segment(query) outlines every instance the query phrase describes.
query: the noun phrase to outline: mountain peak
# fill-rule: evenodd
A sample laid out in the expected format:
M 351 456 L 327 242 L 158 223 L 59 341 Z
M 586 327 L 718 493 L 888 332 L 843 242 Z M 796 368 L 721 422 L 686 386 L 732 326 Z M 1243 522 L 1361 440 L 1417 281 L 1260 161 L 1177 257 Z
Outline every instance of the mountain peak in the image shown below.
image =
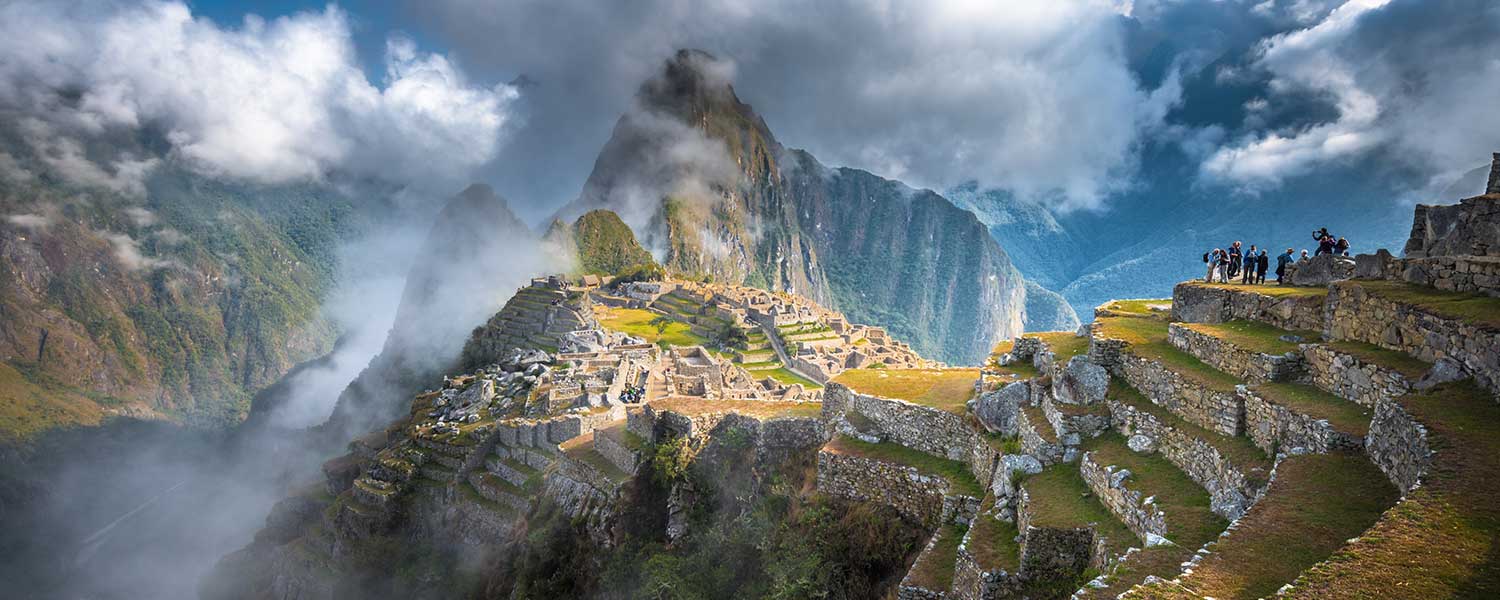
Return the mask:
M 733 62 L 719 58 L 705 51 L 693 49 L 681 49 L 665 62 L 661 70 L 643 83 L 638 93 L 638 100 L 643 107 L 685 116 L 703 112 L 720 112 L 727 109 L 748 114 L 754 112 L 736 97 L 732 85 L 735 67 Z

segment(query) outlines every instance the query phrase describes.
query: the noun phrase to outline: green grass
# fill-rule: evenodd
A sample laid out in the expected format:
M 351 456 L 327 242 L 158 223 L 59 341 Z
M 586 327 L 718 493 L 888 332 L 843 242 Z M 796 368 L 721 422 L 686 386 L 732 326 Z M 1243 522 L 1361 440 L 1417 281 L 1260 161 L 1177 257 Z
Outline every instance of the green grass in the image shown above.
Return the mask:
M 1002 568 L 1009 572 L 1015 572 L 1019 564 L 1019 545 L 1017 539 L 1019 533 L 1015 523 L 1000 520 L 983 511 L 976 520 L 970 533 L 968 549 L 982 569 L 987 571 Z
M 1152 416 L 1165 425 L 1210 444 L 1231 463 L 1241 470 L 1248 480 L 1264 482 L 1269 476 L 1273 461 L 1248 438 L 1243 436 L 1227 436 L 1186 421 L 1169 410 L 1151 402 L 1127 383 L 1117 378 L 1112 378 L 1107 394 L 1109 399 L 1125 404 Z
M 934 535 L 939 536 L 930 551 L 924 553 L 912 567 L 909 577 L 912 584 L 928 589 L 946 592 L 952 587 L 958 548 L 966 531 L 965 526 L 948 523 L 941 527 Z
M 1500 545 L 1495 533 L 1500 529 L 1500 476 L 1500 409 L 1488 392 L 1466 380 L 1398 398 L 1403 407 L 1429 430 L 1429 442 L 1435 451 L 1434 464 L 1420 487 L 1387 512 L 1355 542 L 1348 544 L 1330 559 L 1310 569 L 1299 578 L 1290 597 L 1300 599 L 1354 599 L 1391 597 L 1391 590 L 1400 590 L 1400 598 L 1500 598 L 1500 571 L 1496 565 L 1496 550 Z
M 1031 517 L 1030 525 L 1037 527 L 1067 529 L 1093 526 L 1096 532 L 1107 538 L 1110 547 L 1119 552 L 1130 546 L 1142 544 L 1139 539 L 1095 498 L 1074 464 L 1061 464 L 1045 469 L 1040 473 L 1026 477 L 1022 484 L 1030 500 L 1026 507 Z
M 602 327 L 640 337 L 653 344 L 662 341 L 674 346 L 685 347 L 709 344 L 706 339 L 691 332 L 691 325 L 674 319 L 661 333 L 649 322 L 659 314 L 642 309 L 611 308 L 607 312 L 601 310 L 598 319 Z
M 1368 431 L 1372 414 L 1370 409 L 1353 402 L 1348 401 L 1310 385 L 1291 383 L 1264 383 L 1254 386 L 1254 391 L 1267 400 L 1297 413 L 1328 420 L 1335 430 L 1351 434 L 1363 438 Z
M 1353 341 L 1334 341 L 1323 344 L 1333 350 L 1353 356 L 1361 361 L 1398 372 L 1413 382 L 1425 375 L 1432 365 L 1403 352 L 1384 348 L 1368 343 Z
M 1107 587 L 1090 591 L 1091 598 L 1112 598 L 1149 576 L 1172 578 L 1181 570 L 1181 563 L 1188 559 L 1201 546 L 1211 540 L 1227 527 L 1228 521 L 1210 511 L 1210 496 L 1205 490 L 1169 461 L 1157 454 L 1145 455 L 1130 451 L 1119 434 L 1108 434 L 1087 443 L 1083 449 L 1091 454 L 1091 460 L 1102 465 L 1113 465 L 1130 470 L 1132 474 L 1125 484 L 1128 488 L 1155 498 L 1155 502 L 1164 512 L 1168 528 L 1167 537 L 1175 544 L 1142 549 L 1120 564 L 1105 582 Z
M 985 492 L 964 463 L 935 456 L 891 442 L 870 443 L 837 434 L 824 448 L 835 453 L 862 457 L 910 466 L 925 474 L 944 478 L 952 484 L 952 492 L 973 497 L 982 497 Z
M 961 415 L 966 413 L 966 402 L 975 394 L 973 385 L 980 375 L 977 369 L 853 369 L 839 374 L 833 381 L 847 386 L 857 392 L 890 399 L 899 399 Z
M 1325 287 L 1299 287 L 1287 285 L 1278 285 L 1273 283 L 1249 285 L 1233 284 L 1205 283 L 1200 280 L 1188 283 L 1195 287 L 1250 292 L 1266 296 L 1277 297 L 1326 297 L 1329 290 Z
M 1125 597 L 1132 598 L 1190 597 L 1208 596 L 1224 599 L 1253 599 L 1272 595 L 1279 588 L 1295 579 L 1302 571 L 1328 558 L 1351 538 L 1362 535 L 1397 498 L 1397 493 L 1380 471 L 1361 454 L 1333 454 L 1290 456 L 1277 467 L 1277 477 L 1264 497 L 1247 512 L 1231 535 L 1218 541 L 1212 554 L 1205 558 L 1182 584 L 1183 589 L 1165 584 L 1140 588 Z M 1421 598 L 1435 597 L 1401 591 L 1399 597 Z M 1402 589 L 1398 586 L 1385 589 L 1385 594 Z M 1368 597 L 1393 597 L 1380 594 Z
M 1071 357 L 1087 353 L 1091 337 L 1085 336 L 1077 336 L 1074 332 L 1065 331 L 1063 332 L 1049 332 L 1028 334 L 1024 337 L 1030 337 L 1042 340 L 1053 354 L 1058 364 L 1065 364 Z
M 1000 433 L 990 432 L 985 432 L 983 435 L 986 442 L 991 448 L 1002 454 L 1021 454 L 1020 440 L 1018 435 L 1005 435 Z
M 1168 325 L 1166 321 L 1134 317 L 1106 317 L 1098 320 L 1100 336 L 1126 341 L 1129 345 L 1128 351 L 1140 357 L 1156 361 L 1187 379 L 1216 391 L 1232 392 L 1241 381 L 1220 371 L 1171 345 L 1168 341 Z
M 1440 316 L 1492 328 L 1500 328 L 1500 299 L 1471 293 L 1442 291 L 1432 288 L 1392 281 L 1357 280 L 1338 284 L 1343 285 L 1357 285 L 1370 294 L 1388 300 L 1411 305 Z
M 1148 299 L 1116 300 L 1105 305 L 1104 309 L 1115 313 L 1131 316 L 1150 317 L 1165 316 L 1170 310 L 1172 301 L 1169 297 L 1164 299 Z M 1153 311 L 1152 307 L 1163 308 L 1159 311 Z
M 755 371 L 754 375 L 758 377 L 765 376 L 769 376 L 779 382 L 787 385 L 796 384 L 800 384 L 807 389 L 821 389 L 824 387 L 813 380 L 800 376 L 783 366 L 775 369 L 763 369 Z
M 1167 538 L 1179 545 L 1195 549 L 1213 538 L 1228 525 L 1228 521 L 1210 511 L 1210 495 L 1206 490 L 1169 461 L 1157 454 L 1139 454 L 1129 449 L 1123 436 L 1113 432 L 1090 441 L 1084 448 L 1097 464 L 1118 466 L 1130 470 L 1131 476 L 1126 483 L 1127 487 L 1155 497 L 1155 503 L 1165 512 L 1168 528 Z
M 1251 352 L 1277 355 L 1299 351 L 1298 343 L 1283 341 L 1280 336 L 1291 335 L 1299 337 L 1306 343 L 1313 343 L 1321 340 L 1321 333 L 1313 331 L 1288 331 L 1257 321 L 1236 320 L 1217 324 L 1191 323 L 1180 323 L 1180 325 L 1222 340 Z

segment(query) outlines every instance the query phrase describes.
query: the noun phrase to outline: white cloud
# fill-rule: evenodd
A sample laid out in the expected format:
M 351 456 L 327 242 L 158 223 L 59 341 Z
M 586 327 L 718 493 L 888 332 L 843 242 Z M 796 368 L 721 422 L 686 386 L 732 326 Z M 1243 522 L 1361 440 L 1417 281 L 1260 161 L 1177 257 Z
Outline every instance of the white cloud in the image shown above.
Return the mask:
M 21 228 L 31 230 L 39 230 L 44 229 L 51 224 L 51 220 L 47 215 L 21 213 L 6 216 L 6 222 Z
M 45 122 L 48 130 L 29 138 L 50 164 L 77 182 L 127 191 L 152 164 L 136 159 L 88 172 L 83 162 L 101 162 L 83 150 L 83 142 L 115 131 L 150 126 L 163 130 L 174 154 L 201 172 L 272 183 L 321 178 L 334 171 L 398 182 L 460 179 L 495 155 L 516 92 L 507 86 L 473 86 L 444 56 L 419 53 L 409 41 L 392 41 L 384 81 L 372 85 L 360 69 L 345 14 L 336 8 L 266 21 L 251 15 L 238 27 L 226 28 L 197 17 L 181 2 L 150 2 L 137 6 L 17 2 L 0 8 L 0 106 Z M 58 92 L 77 93 L 75 101 Z
M 1438 183 L 1479 164 L 1500 142 L 1500 113 L 1493 109 L 1500 89 L 1500 9 L 1493 3 L 1476 1 L 1431 4 L 1405 0 L 1354 0 L 1344 3 L 1311 26 L 1271 38 L 1262 44 L 1256 65 L 1271 75 L 1269 98 L 1250 107 L 1260 113 L 1277 102 L 1312 97 L 1325 99 L 1338 113 L 1333 120 L 1287 129 L 1262 130 L 1260 119 L 1247 119 L 1248 132 L 1204 160 L 1203 169 L 1209 175 L 1256 188 L 1270 187 L 1333 162 L 1355 160 L 1379 148 Z
M 1085 0 L 1069 2 L 938 2 L 895 0 L 889 2 L 776 0 L 751 6 L 732 0 L 686 3 L 667 0 L 627 3 L 450 0 L 422 4 L 418 17 L 431 20 L 467 63 L 529 76 L 540 84 L 527 90 L 528 120 L 518 139 L 528 140 L 505 151 L 496 166 L 504 187 L 527 190 L 556 202 L 575 194 L 615 116 L 627 110 L 632 91 L 679 48 L 700 48 L 734 62 L 737 95 L 754 105 L 783 143 L 810 150 L 825 163 L 857 167 L 938 190 L 972 178 L 1069 207 L 1096 205 L 1101 195 L 1129 179 L 1143 130 L 1155 126 L 1169 98 L 1156 98 L 1129 71 L 1124 38 L 1130 3 Z
M 175 266 L 179 265 L 175 261 L 144 256 L 141 252 L 137 240 L 125 234 L 100 231 L 100 235 L 110 242 L 114 254 L 117 260 L 128 270 L 154 269 Z

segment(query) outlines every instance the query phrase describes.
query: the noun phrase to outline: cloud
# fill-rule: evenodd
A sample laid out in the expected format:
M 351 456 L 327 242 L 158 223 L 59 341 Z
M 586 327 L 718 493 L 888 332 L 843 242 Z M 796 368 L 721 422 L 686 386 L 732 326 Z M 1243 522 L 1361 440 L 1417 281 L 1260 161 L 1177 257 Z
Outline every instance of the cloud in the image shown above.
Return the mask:
M 34 230 L 40 230 L 44 229 L 50 225 L 52 221 L 48 216 L 37 214 L 26 214 L 12 214 L 5 217 L 6 222 L 23 229 Z
M 114 233 L 101 231 L 97 233 L 110 242 L 115 258 L 128 270 L 137 270 L 162 268 L 180 266 L 176 261 L 145 256 L 141 252 L 138 241 L 126 234 Z
M 1331 164 L 1356 160 L 1382 149 L 1429 178 L 1429 186 L 1442 184 L 1471 168 L 1500 145 L 1500 113 L 1494 110 L 1494 99 L 1500 90 L 1500 6 L 1482 1 L 1419 2 L 1414 0 L 1356 0 L 1344 3 L 1311 26 L 1269 38 L 1261 45 L 1254 66 L 1270 74 L 1267 104 L 1296 103 L 1309 95 L 1322 99 L 1336 111 L 1336 119 L 1272 129 L 1255 120 L 1247 121 L 1250 129 L 1203 161 L 1203 171 L 1212 177 L 1256 188 L 1274 187 L 1285 180 Z
M 635 88 L 678 48 L 699 47 L 734 61 L 737 94 L 758 109 L 783 144 L 808 149 L 826 163 L 858 167 L 938 189 L 970 178 L 1069 207 L 1096 206 L 1102 195 L 1129 180 L 1142 132 L 1158 124 L 1166 98 L 1157 98 L 1129 70 L 1123 35 L 1128 21 L 1117 3 L 1092 1 L 1048 3 L 777 1 L 750 6 L 735 1 L 599 3 L 579 1 L 505 2 L 448 0 L 415 6 L 409 12 L 454 45 L 454 53 L 473 69 L 535 80 L 518 104 L 527 121 L 490 171 L 501 187 L 559 205 L 575 195 L 614 118 L 627 110 Z
M 336 172 L 400 183 L 439 181 L 452 187 L 496 154 L 517 92 L 508 86 L 475 86 L 443 56 L 418 52 L 413 43 L 397 37 L 388 43 L 385 78 L 376 86 L 360 70 L 346 15 L 335 7 L 267 21 L 250 14 L 238 27 L 221 27 L 194 14 L 181 2 L 149 2 L 131 7 L 96 2 L 50 3 L 22 1 L 0 7 L 0 110 L 29 118 L 28 140 L 41 160 L 74 182 L 137 193 L 144 173 L 154 166 L 148 157 L 100 157 L 91 144 L 140 129 L 160 130 L 175 156 L 202 173 L 268 183 L 321 179 Z

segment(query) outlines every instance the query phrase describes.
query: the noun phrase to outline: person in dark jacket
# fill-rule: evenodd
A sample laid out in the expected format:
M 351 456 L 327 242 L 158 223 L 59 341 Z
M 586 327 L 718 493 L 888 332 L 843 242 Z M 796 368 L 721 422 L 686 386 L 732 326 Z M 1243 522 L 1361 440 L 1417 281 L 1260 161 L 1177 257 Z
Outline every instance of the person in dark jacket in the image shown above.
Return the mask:
M 1293 248 L 1287 248 L 1285 253 L 1278 256 L 1277 263 L 1276 274 L 1278 278 L 1278 284 L 1283 284 L 1283 280 L 1285 272 L 1286 266 L 1294 262 L 1293 255 L 1294 251 Z
M 1254 283 L 1261 284 L 1265 284 L 1265 276 L 1267 272 L 1269 264 L 1269 259 L 1267 251 L 1262 248 L 1256 258 L 1257 268 L 1257 275 Z
M 1242 263 L 1242 259 L 1241 242 L 1235 240 L 1229 248 L 1228 253 L 1228 262 L 1227 277 L 1231 279 L 1237 276 Z
M 1255 283 L 1255 279 L 1257 254 L 1257 247 L 1252 244 L 1244 256 L 1242 263 L 1243 266 L 1240 281 L 1242 285 L 1246 285 Z
M 1339 237 L 1334 247 L 1334 254 L 1341 256 L 1349 256 L 1349 243 L 1344 237 Z
M 1220 249 L 1217 262 L 1217 277 L 1219 283 L 1227 283 L 1229 278 L 1228 273 L 1231 264 L 1229 252 L 1221 250 Z

